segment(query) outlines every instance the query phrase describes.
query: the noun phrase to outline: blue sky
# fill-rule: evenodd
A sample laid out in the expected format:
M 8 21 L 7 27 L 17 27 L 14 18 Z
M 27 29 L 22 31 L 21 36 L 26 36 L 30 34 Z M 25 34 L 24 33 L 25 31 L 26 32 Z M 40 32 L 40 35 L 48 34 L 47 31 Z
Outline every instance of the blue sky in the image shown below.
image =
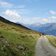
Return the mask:
M 16 22 L 17 22 L 28 25 L 34 24 L 35 25 L 49 23 L 56 23 L 56 0 L 0 0 L 0 16 L 2 16 L 11 21 Z

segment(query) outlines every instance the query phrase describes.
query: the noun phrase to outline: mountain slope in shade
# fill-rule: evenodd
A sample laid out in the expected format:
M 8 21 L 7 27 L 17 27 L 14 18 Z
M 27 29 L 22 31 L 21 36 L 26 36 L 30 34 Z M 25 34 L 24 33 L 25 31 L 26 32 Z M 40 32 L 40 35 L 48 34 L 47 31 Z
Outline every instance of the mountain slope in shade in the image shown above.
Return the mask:
M 27 28 L 26 28 L 20 24 L 18 24 L 11 22 L 7 20 L 2 17 L 0 17 L 0 56 L 34 56 L 34 52 L 36 40 L 40 37 L 41 33 L 31 30 L 30 30 Z
M 0 16 L 0 21 L 1 21 L 5 23 L 17 26 L 20 26 L 26 29 L 29 29 L 30 31 L 30 29 L 18 23 L 15 23 L 4 18 Z

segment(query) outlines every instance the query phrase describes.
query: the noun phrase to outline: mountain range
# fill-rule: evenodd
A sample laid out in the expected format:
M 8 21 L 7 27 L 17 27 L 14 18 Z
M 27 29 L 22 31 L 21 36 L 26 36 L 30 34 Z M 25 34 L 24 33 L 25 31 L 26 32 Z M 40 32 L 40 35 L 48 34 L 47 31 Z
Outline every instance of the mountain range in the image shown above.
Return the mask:
M 56 23 L 47 23 L 45 24 L 33 25 L 27 26 L 30 28 L 37 31 L 41 32 L 45 34 L 51 35 L 55 35 L 56 37 Z

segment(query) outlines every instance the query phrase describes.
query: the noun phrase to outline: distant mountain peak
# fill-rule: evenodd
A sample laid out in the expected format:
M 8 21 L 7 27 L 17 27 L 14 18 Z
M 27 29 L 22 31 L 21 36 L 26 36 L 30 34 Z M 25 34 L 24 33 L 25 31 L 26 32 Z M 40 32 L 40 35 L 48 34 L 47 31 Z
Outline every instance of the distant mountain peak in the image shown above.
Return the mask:
M 39 26 L 33 25 L 28 27 L 39 32 L 41 32 L 45 34 L 51 35 L 55 35 L 56 37 L 56 23 L 45 23 L 47 24 L 42 24 Z

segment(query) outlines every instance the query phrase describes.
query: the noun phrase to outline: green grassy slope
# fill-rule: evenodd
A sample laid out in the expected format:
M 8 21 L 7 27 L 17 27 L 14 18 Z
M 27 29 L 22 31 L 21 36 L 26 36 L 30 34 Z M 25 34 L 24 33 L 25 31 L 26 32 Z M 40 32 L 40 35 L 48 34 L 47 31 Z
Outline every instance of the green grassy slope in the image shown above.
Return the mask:
M 48 39 L 51 44 L 55 47 L 56 47 L 56 36 L 47 36 Z
M 30 30 L 21 26 L 17 26 L 12 24 L 12 25 L 6 23 L 1 21 L 0 19 L 0 56 L 34 56 L 35 45 L 36 41 L 39 37 L 41 33 Z

